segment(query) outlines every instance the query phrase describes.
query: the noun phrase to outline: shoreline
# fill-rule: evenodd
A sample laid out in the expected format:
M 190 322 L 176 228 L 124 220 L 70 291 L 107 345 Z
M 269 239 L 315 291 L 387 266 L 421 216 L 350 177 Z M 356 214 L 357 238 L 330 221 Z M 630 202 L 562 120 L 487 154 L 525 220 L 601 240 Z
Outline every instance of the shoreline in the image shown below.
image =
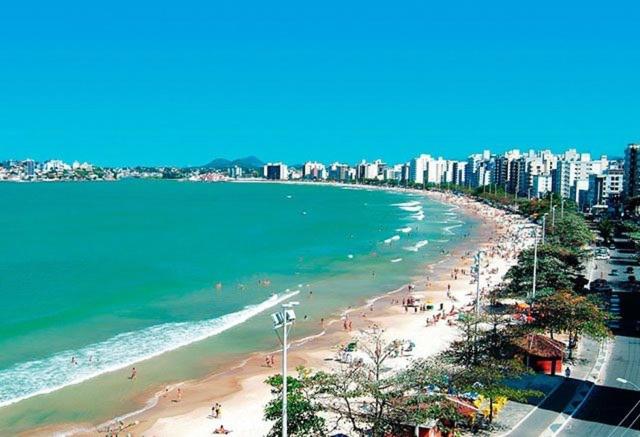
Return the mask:
M 223 423 L 237 435 L 266 433 L 269 427 L 261 420 L 263 406 L 270 397 L 268 386 L 262 382 L 272 373 L 279 373 L 278 362 L 272 369 L 263 365 L 265 354 L 277 354 L 278 351 L 251 353 L 238 363 L 221 368 L 215 373 L 200 379 L 177 382 L 167 391 L 148 390 L 140 396 L 143 407 L 115 418 L 124 421 L 135 420 L 136 425 L 129 427 L 127 431 L 139 435 L 174 435 L 180 429 L 184 432 L 184 425 L 191 431 L 196 423 L 198 431 L 189 435 L 203 435 L 206 426 L 208 436 L 213 428 Z M 355 186 L 351 184 L 321 184 L 313 182 L 296 181 L 292 182 L 250 181 L 260 183 L 287 183 L 311 185 L 343 186 L 355 189 L 383 190 L 419 194 L 456 209 L 462 209 L 464 214 L 479 218 L 482 223 L 472 237 L 456 244 L 449 254 L 442 254 L 436 261 L 426 265 L 428 284 L 421 285 L 423 274 L 409 279 L 418 285 L 412 294 L 439 303 L 443 300 L 446 281 L 451 283 L 457 306 L 462 302 L 467 306 L 470 300 L 468 289 L 476 287 L 468 284 L 468 276 L 464 275 L 457 280 L 446 279 L 446 269 L 459 268 L 461 263 L 467 268 L 470 262 L 467 252 L 473 244 L 490 246 L 494 238 L 510 231 L 497 221 L 496 215 L 509 216 L 511 221 L 526 223 L 525 219 L 467 198 L 438 192 L 379 186 Z M 386 328 L 388 332 L 402 336 L 408 331 L 424 328 L 423 317 L 407 316 L 401 309 L 388 303 L 408 288 L 406 284 L 399 288 L 367 298 L 365 303 L 356 307 L 351 306 L 339 316 L 333 312 L 320 332 L 292 342 L 289 357 L 291 370 L 302 364 L 313 369 L 326 368 L 331 362 L 326 355 L 334 355 L 334 345 L 351 340 L 353 334 L 339 329 L 341 317 L 362 312 L 362 316 L 353 319 L 355 332 L 374 323 Z M 101 425 L 65 423 L 30 430 L 22 434 L 97 435 Z M 428 349 L 431 354 L 439 352 L 438 348 L 446 347 L 455 337 L 456 327 L 444 326 L 440 335 L 441 343 Z M 242 412 L 238 419 L 245 421 L 248 410 L 252 410 L 252 422 L 257 426 L 250 430 L 240 429 L 231 414 L 227 415 L 226 411 Z M 206 417 L 213 401 L 222 403 L 225 413 L 223 422 Z M 172 402 L 178 386 L 185 395 L 180 402 Z M 438 275 L 434 280 L 429 276 L 434 273 Z M 425 329 L 436 329 L 442 327 L 432 326 Z M 499 281 L 505 272 L 500 272 Z

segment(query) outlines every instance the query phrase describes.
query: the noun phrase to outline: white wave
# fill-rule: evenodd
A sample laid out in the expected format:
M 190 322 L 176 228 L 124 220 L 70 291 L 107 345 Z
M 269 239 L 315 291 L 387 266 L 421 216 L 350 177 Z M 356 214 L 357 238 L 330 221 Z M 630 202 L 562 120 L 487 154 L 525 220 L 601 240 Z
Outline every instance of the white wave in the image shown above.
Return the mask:
M 410 201 L 406 202 L 393 204 L 393 206 L 404 207 L 413 207 L 421 205 L 422 204 L 418 201 Z
M 390 244 L 391 242 L 400 240 L 400 236 L 399 235 L 395 235 L 389 238 L 384 240 L 385 245 L 386 244 Z
M 422 206 L 417 205 L 419 206 L 401 206 L 400 209 L 404 211 L 418 213 L 418 212 L 422 212 L 423 209 Z
M 390 260 L 391 263 L 397 263 L 402 261 L 404 259 L 400 258 L 398 258 Z
M 418 241 L 415 245 L 406 247 L 403 249 L 414 252 L 418 252 L 420 249 L 421 248 L 428 244 L 428 240 L 420 240 L 422 241 Z
M 419 212 L 421 213 L 411 215 L 411 218 L 417 220 L 417 221 L 421 221 L 424 220 L 425 216 L 426 215 L 422 212 Z
M 396 229 L 396 231 L 404 233 L 408 233 L 411 232 L 412 228 L 408 226 L 402 228 Z
M 300 291 L 294 291 L 280 296 L 274 295 L 259 304 L 250 305 L 239 311 L 208 320 L 167 323 L 153 326 L 136 331 L 122 333 L 104 341 L 75 350 L 67 350 L 43 359 L 20 363 L 0 371 L 0 407 L 8 405 L 41 394 L 49 393 L 70 385 L 77 384 L 102 374 L 125 368 L 142 361 L 221 333 L 248 320 L 267 309 L 296 295 Z M 78 364 L 71 364 L 73 356 Z
M 456 225 L 448 226 L 443 228 L 443 232 L 447 234 L 453 235 L 454 234 L 453 229 L 457 228 L 462 226 L 462 224 L 458 224 Z

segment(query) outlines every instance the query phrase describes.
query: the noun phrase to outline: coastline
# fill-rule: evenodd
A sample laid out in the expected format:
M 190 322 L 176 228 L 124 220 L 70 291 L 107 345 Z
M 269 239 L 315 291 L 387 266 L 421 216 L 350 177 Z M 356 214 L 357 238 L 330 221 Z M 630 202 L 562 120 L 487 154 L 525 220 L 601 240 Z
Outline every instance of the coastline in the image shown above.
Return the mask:
M 153 394 L 147 392 L 143 396 L 145 408 L 116 418 L 127 423 L 139 423 L 126 429 L 136 435 L 185 435 L 185 429 L 189 430 L 189 435 L 210 435 L 212 429 L 222 423 L 234 431 L 234 435 L 259 435 L 267 432 L 270 425 L 262 421 L 262 408 L 270 396 L 268 387 L 263 382 L 267 376 L 279 372 L 279 357 L 274 368 L 263 366 L 265 355 L 277 351 L 264 351 L 251 354 L 241 362 L 199 380 L 184 381 Z M 425 329 L 437 340 L 434 344 L 421 344 L 425 341 L 413 338 L 416 343 L 416 356 L 425 356 L 437 353 L 446 347 L 456 336 L 456 327 L 443 323 L 425 328 L 425 314 L 405 314 L 400 305 L 391 305 L 390 301 L 407 289 L 406 285 L 395 290 L 369 298 L 365 304 L 346 311 L 353 319 L 354 331 L 350 333 L 341 330 L 340 315 L 334 314 L 319 333 L 293 342 L 289 356 L 291 370 L 300 364 L 315 369 L 328 368 L 334 363 L 331 359 L 335 354 L 334 346 L 349 341 L 355 332 L 373 323 L 383 327 L 391 338 L 408 338 Z M 412 294 L 433 301 L 436 305 L 443 301 L 447 310 L 452 302 L 446 298 L 446 285 L 450 283 L 456 306 L 467 305 L 474 298 L 467 274 L 455 280 L 446 277 L 453 268 L 468 268 L 470 263 L 469 251 L 482 245 L 489 249 L 492 243 L 513 230 L 499 216 L 509 216 L 508 223 L 514 222 L 525 223 L 524 219 L 466 198 L 441 193 L 407 189 L 343 184 L 326 184 L 332 186 L 344 186 L 353 189 L 377 189 L 426 195 L 432 199 L 455 208 L 461 208 L 465 214 L 474 215 L 482 220 L 482 226 L 471 237 L 458 244 L 450 253 L 441 255 L 437 262 L 426 266 L 429 284 L 425 283 L 424 274 L 409 279 L 418 286 Z M 71 434 L 88 435 L 100 434 L 93 425 L 72 423 L 28 431 L 29 435 Z M 482 277 L 482 284 L 494 284 L 499 281 L 513 259 L 514 254 L 508 259 L 491 259 L 488 270 L 497 269 L 497 272 Z M 220 402 L 224 407 L 223 421 L 208 418 L 212 402 Z M 173 402 L 178 386 L 184 395 L 180 402 Z M 285 182 L 297 184 L 319 184 L 311 182 Z

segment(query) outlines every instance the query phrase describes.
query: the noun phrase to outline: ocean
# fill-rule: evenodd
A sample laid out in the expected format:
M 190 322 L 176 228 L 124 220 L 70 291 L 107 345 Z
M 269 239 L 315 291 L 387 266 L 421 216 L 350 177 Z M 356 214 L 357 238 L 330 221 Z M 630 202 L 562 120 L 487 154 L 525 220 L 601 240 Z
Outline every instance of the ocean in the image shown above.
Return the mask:
M 10 433 L 57 423 L 95 423 L 142 407 L 142 394 L 167 383 L 204 376 L 251 351 L 277 349 L 278 345 L 268 314 L 292 296 L 299 302 L 295 339 L 320 332 L 320 318 L 328 318 L 371 297 L 399 287 L 458 242 L 477 223 L 450 206 L 414 194 L 329 186 L 320 184 L 208 183 L 149 180 L 127 180 L 115 182 L 0 184 L 0 261 L 0 429 Z M 133 385 L 122 376 L 135 364 L 140 375 Z

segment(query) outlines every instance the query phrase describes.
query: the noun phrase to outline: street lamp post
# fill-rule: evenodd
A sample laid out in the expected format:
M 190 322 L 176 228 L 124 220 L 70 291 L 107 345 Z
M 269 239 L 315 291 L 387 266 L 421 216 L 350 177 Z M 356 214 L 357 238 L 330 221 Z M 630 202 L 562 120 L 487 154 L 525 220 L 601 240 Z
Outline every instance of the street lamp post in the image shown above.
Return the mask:
M 562 198 L 561 203 L 561 218 L 564 219 L 564 208 L 565 200 L 566 199 Z
M 476 267 L 476 306 L 475 308 L 476 316 L 479 316 L 480 312 L 480 280 L 481 274 L 480 274 L 482 251 L 480 251 L 475 255 Z
M 632 413 L 636 409 L 640 403 L 639 399 L 629 411 L 616 426 L 607 437 L 611 437 L 624 422 Z M 640 390 L 639 386 L 631 381 L 620 377 L 615 380 L 623 384 L 628 384 L 632 386 L 637 390 Z M 638 418 L 637 418 L 627 427 L 630 428 L 634 425 Z
M 548 214 L 549 213 L 545 213 L 543 216 L 542 231 L 542 244 L 545 244 L 546 228 L 546 217 Z
M 288 339 L 288 332 L 295 321 L 296 317 L 292 307 L 299 305 L 299 302 L 290 302 L 282 305 L 281 311 L 271 315 L 273 322 L 273 327 L 281 342 L 283 347 L 282 352 L 282 437 L 287 437 L 288 433 L 287 395 L 287 361 Z M 279 328 L 282 328 L 283 333 L 281 339 L 278 333 Z
M 535 230 L 534 253 L 534 264 L 533 268 L 532 287 L 532 300 L 536 298 L 536 293 L 537 259 L 538 237 L 538 230 L 537 226 Z
M 552 229 L 555 233 L 555 223 L 556 211 L 556 207 L 554 204 L 552 207 Z
M 631 381 L 625 379 L 620 377 L 619 377 L 615 380 L 623 384 L 628 384 L 632 386 L 638 390 L 640 390 L 640 386 L 639 386 Z

